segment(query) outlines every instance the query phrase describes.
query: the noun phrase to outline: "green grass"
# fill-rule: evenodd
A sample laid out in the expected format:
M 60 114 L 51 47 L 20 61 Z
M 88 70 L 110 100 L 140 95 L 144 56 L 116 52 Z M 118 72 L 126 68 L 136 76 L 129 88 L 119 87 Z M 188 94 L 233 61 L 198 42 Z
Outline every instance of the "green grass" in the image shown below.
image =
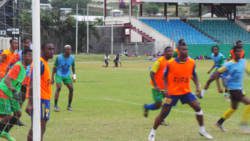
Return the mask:
M 149 68 L 153 62 L 145 61 L 146 57 L 127 59 L 121 58 L 126 60 L 121 68 L 103 68 L 101 61 L 103 57 L 99 55 L 95 56 L 91 55 L 87 56 L 83 56 L 77 57 L 77 71 L 78 79 L 75 85 L 75 93 L 73 104 L 73 112 L 66 111 L 67 99 L 67 90 L 64 86 L 60 96 L 59 105 L 62 111 L 58 113 L 51 111 L 51 118 L 47 125 L 47 130 L 45 136 L 44 141 L 145 141 L 155 118 L 159 111 L 150 112 L 149 117 L 145 119 L 142 115 L 142 105 L 145 103 L 151 103 L 152 101 L 149 80 Z M 225 101 L 222 95 L 217 94 L 214 83 L 206 94 L 204 99 L 200 100 L 205 116 L 205 122 L 207 129 L 214 137 L 216 141 L 249 141 L 249 135 L 240 134 L 239 125 L 243 105 L 232 117 L 232 118 L 225 122 L 225 126 L 229 132 L 223 133 L 214 127 L 214 123 L 227 108 L 230 103 Z M 156 141 L 202 141 L 206 140 L 198 134 L 198 126 L 195 118 L 195 114 L 188 106 L 179 104 L 173 110 L 167 120 L 170 126 L 166 127 L 160 127 L 157 132 Z M 30 118 L 23 112 L 22 120 L 26 123 L 26 127 L 14 127 L 11 133 L 18 141 L 25 141 L 30 124 Z M 203 86 L 208 77 L 206 73 L 212 63 L 208 61 L 206 62 L 197 62 L 197 71 Z M 246 76 L 246 87 L 245 91 L 249 94 L 248 84 L 249 80 Z M 52 99 L 52 108 L 54 103 Z

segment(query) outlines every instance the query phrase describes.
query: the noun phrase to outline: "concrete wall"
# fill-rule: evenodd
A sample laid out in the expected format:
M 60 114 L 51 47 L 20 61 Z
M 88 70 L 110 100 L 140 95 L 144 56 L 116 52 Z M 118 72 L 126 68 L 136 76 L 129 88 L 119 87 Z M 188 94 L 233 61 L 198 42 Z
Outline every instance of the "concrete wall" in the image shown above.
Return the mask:
M 9 48 L 9 42 L 11 38 L 0 37 L 0 50 L 7 49 Z
M 129 43 L 125 42 L 125 33 L 124 28 L 121 26 L 115 26 L 114 29 L 114 54 L 121 53 L 122 53 L 126 50 L 127 50 L 129 55 L 139 55 L 152 54 L 154 51 L 154 43 Z M 111 27 L 97 27 L 97 31 L 99 36 L 99 38 L 96 38 L 92 36 L 90 38 L 90 53 L 106 53 L 106 52 L 110 54 L 111 52 Z
M 247 31 L 250 32 L 250 25 L 247 25 L 239 20 L 236 20 L 236 23 L 241 27 Z

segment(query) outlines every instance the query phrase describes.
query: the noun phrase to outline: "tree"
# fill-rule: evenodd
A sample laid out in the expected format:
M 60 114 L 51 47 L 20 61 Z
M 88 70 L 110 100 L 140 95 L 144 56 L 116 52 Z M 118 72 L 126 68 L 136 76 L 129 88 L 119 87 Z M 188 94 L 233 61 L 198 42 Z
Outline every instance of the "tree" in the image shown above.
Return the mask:
M 151 4 L 145 4 L 144 8 L 147 14 L 152 15 L 153 14 L 157 14 L 159 12 L 160 6 L 159 5 L 150 3 Z
M 62 8 L 71 8 L 75 9 L 77 2 L 79 6 L 79 7 L 83 7 L 85 8 L 87 4 L 88 3 L 92 0 L 51 0 L 51 3 L 53 7 Z
M 56 52 L 60 52 L 62 51 L 62 47 L 66 44 L 71 44 L 74 50 L 75 48 L 75 33 L 76 29 L 75 24 L 76 26 L 76 20 L 72 17 L 69 15 L 63 15 L 65 16 L 62 20 L 60 13 L 59 7 L 53 7 L 53 9 L 51 10 L 41 10 L 41 36 L 42 42 L 49 41 L 53 42 L 57 46 L 56 51 Z M 22 33 L 21 37 L 27 37 L 31 38 L 32 36 L 32 27 L 31 14 L 31 10 L 26 9 L 22 9 L 22 11 L 20 11 L 20 24 Z M 85 51 L 86 45 L 86 22 L 79 22 L 79 51 Z M 103 20 L 97 20 L 97 22 L 91 23 L 90 26 L 90 35 L 99 38 L 98 32 L 97 31 L 95 27 L 97 25 L 103 24 Z M 55 0 L 53 1 L 58 1 L 59 3 L 59 0 Z M 67 2 L 67 0 L 64 1 Z
M 191 4 L 190 7 L 190 11 L 192 14 L 196 14 L 199 13 L 199 5 L 197 4 Z

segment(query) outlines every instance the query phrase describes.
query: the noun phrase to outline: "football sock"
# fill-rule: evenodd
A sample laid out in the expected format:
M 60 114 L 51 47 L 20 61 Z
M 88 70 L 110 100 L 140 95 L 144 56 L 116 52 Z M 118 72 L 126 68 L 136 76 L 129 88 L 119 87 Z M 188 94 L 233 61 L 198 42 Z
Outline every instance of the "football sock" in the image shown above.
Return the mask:
M 250 118 L 250 105 L 246 105 L 246 106 L 243 112 L 241 122 L 243 124 L 247 124 Z

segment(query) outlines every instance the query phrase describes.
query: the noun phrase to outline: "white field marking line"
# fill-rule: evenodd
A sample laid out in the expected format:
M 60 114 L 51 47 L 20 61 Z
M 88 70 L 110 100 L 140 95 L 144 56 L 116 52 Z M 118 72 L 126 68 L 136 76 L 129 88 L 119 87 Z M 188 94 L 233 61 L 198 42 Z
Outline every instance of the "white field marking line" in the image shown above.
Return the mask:
M 103 100 L 115 102 L 119 103 L 123 103 L 133 105 L 142 106 L 143 104 L 138 103 L 130 101 L 116 99 L 108 98 L 103 98 Z M 186 114 L 193 115 L 196 113 L 194 112 L 187 111 L 176 109 L 177 108 L 172 108 L 172 110 L 177 112 Z M 217 116 L 210 114 L 205 113 L 204 115 L 206 119 L 206 117 L 207 117 L 211 119 L 217 119 L 215 120 L 219 119 L 219 116 Z M 237 120 L 230 119 L 231 122 L 239 123 L 239 121 Z

